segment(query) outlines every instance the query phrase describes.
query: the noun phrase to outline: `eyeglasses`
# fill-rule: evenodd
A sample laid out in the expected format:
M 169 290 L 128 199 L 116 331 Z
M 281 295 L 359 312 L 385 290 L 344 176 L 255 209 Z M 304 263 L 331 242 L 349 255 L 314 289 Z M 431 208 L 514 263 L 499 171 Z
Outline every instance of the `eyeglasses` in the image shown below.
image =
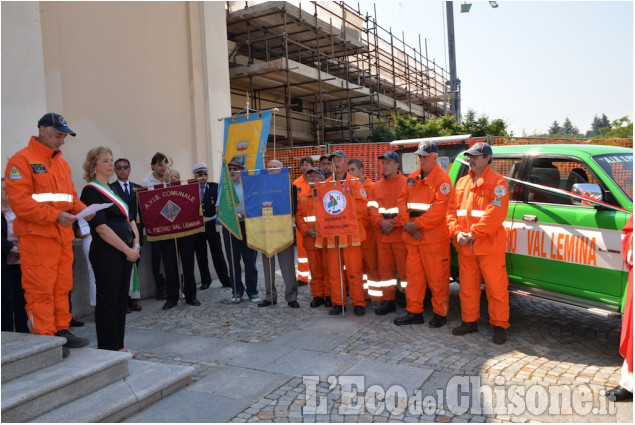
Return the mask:
M 131 167 L 128 165 L 125 165 L 121 166 L 115 166 L 116 170 L 127 170 Z

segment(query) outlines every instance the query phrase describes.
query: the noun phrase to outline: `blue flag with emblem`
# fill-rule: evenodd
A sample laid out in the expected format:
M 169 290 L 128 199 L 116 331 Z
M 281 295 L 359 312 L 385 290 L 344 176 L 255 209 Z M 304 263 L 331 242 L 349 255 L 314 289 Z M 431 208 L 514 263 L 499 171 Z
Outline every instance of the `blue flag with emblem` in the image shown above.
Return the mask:
M 284 167 L 280 169 L 265 170 L 245 171 L 240 172 L 244 191 L 245 213 L 245 230 L 249 247 L 269 256 L 281 251 L 293 244 L 294 236 L 291 202 L 289 172 L 288 168 Z

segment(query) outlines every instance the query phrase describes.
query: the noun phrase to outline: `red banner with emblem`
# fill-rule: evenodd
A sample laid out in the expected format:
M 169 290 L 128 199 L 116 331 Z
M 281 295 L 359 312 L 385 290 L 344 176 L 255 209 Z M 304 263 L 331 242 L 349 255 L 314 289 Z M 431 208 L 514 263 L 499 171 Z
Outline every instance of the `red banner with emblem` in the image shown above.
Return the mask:
M 170 186 L 151 190 L 143 189 L 138 190 L 139 210 L 143 219 L 148 241 L 154 241 L 177 238 L 205 231 L 204 220 L 202 214 L 199 188 L 199 184 L 195 181 L 187 184 L 174 183 Z
M 316 183 L 314 200 L 315 206 L 317 238 L 314 246 L 322 248 L 325 237 L 328 249 L 338 246 L 334 237 L 339 237 L 339 247 L 346 247 L 350 243 L 354 246 L 361 245 L 356 208 L 356 184 L 351 181 L 326 181 Z

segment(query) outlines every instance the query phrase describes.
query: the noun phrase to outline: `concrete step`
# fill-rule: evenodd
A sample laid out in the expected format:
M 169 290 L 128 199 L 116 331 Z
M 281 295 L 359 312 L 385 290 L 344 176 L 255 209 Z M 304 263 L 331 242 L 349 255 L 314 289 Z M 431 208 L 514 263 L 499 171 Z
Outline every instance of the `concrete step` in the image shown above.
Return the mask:
M 128 361 L 132 355 L 128 353 L 88 348 L 71 349 L 70 356 L 60 362 L 2 384 L 1 389 L 1 409 L 3 422 L 26 422 L 60 406 L 71 402 L 81 397 L 96 391 L 128 376 Z M 4 354 L 4 340 L 2 350 Z
M 62 361 L 62 345 L 66 343 L 65 338 L 47 336 L 35 335 L 11 332 L 2 332 L 1 369 L 2 371 L 1 380 L 2 385 L 21 376 L 27 375 L 37 370 L 51 366 Z
M 89 423 L 98 422 L 118 422 L 138 412 L 189 384 L 194 371 L 192 367 L 163 364 L 141 361 L 129 360 L 129 376 L 81 398 L 47 413 L 32 420 L 34 422 L 62 423 L 79 422 Z

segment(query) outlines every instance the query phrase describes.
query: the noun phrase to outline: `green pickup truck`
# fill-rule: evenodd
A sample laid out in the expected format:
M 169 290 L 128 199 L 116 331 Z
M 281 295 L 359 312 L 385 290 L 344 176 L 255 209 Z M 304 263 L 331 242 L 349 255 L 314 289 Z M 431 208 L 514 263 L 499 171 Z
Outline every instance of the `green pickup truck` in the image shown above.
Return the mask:
M 509 210 L 504 225 L 508 234 L 506 258 L 510 292 L 517 295 L 540 298 L 601 315 L 618 315 L 622 312 L 628 276 L 623 262 L 621 250 L 622 228 L 633 213 L 633 149 L 602 145 L 536 145 L 493 146 L 493 160 L 490 167 L 507 178 L 510 197 Z M 468 166 L 462 152 L 453 163 L 449 173 L 453 182 L 468 173 Z M 453 260 L 453 276 L 458 276 L 457 262 Z M 580 195 L 576 197 L 566 195 L 562 190 Z M 583 199 L 593 199 L 602 203 L 587 202 Z

